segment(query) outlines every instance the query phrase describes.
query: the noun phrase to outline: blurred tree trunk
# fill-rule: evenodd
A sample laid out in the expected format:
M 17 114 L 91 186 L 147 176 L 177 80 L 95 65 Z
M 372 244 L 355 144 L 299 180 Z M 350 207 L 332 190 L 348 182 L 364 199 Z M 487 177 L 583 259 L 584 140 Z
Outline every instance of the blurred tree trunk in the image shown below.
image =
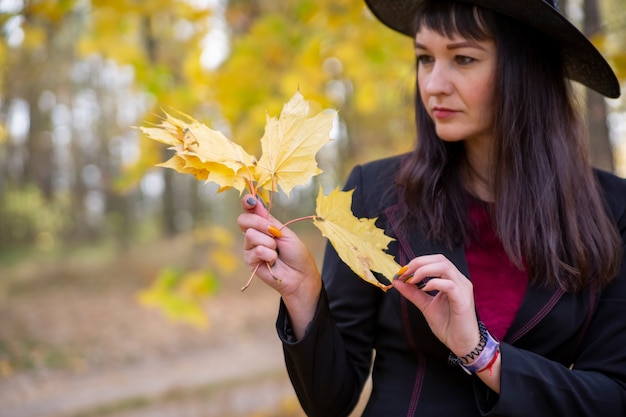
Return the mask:
M 16 61 L 18 65 L 18 76 L 7 85 L 10 91 L 8 97 L 19 97 L 27 103 L 28 109 L 27 117 L 29 122 L 27 135 L 24 144 L 16 145 L 16 149 L 23 159 L 21 172 L 14 178 L 21 188 L 30 183 L 38 186 L 47 199 L 51 199 L 52 189 L 53 167 L 51 163 L 52 146 L 50 132 L 50 121 L 49 116 L 43 113 L 38 104 L 41 92 L 49 88 L 48 82 L 50 74 L 45 69 L 46 51 L 54 56 L 53 42 L 48 35 L 46 45 L 33 50 L 21 51 Z
M 36 81 L 25 93 L 23 97 L 28 102 L 30 121 L 28 136 L 25 144 L 26 148 L 26 157 L 24 167 L 23 184 L 36 184 L 46 199 L 51 201 L 53 192 L 53 186 L 52 182 L 54 177 L 53 152 L 53 148 L 51 138 L 50 120 L 48 115 L 43 113 L 38 105 L 40 88 L 41 84 Z
M 161 222 L 165 236 L 172 236 L 176 234 L 177 230 L 175 222 L 175 216 L 176 212 L 175 201 L 173 170 L 167 169 L 163 171 L 164 188 L 161 196 L 162 202 Z M 154 66 L 158 66 L 158 39 L 154 36 L 152 28 L 152 20 L 151 16 L 143 16 L 141 24 L 141 30 L 144 46 L 149 64 Z M 162 153 L 162 160 L 169 160 L 169 151 L 163 148 Z
M 121 170 L 121 164 L 111 147 L 109 142 L 119 133 L 116 124 L 116 116 L 117 112 L 115 92 L 103 86 L 99 86 L 96 91 L 100 105 L 100 116 L 95 123 L 95 134 L 99 149 L 95 161 L 101 172 L 100 191 L 104 194 L 105 207 L 105 227 L 97 228 L 101 234 L 108 233 L 114 237 L 120 250 L 128 248 L 136 228 L 133 219 L 133 204 L 136 190 L 121 194 L 114 186 L 116 174 Z
M 167 236 L 173 236 L 177 233 L 177 229 L 175 221 L 176 212 L 175 199 L 174 187 L 173 187 L 175 171 L 171 169 L 163 169 L 164 189 L 162 195 L 162 223 L 164 234 Z M 164 150 L 163 155 L 167 154 L 167 158 L 169 158 L 169 153 Z
M 586 95 L 587 115 L 587 126 L 588 126 L 590 149 L 592 164 L 597 167 L 611 172 L 615 169 L 607 121 L 607 110 L 605 101 L 602 95 L 594 91 L 587 89 Z M 584 33 L 589 37 L 596 35 L 601 31 L 598 0 L 584 0 Z
M 38 26 L 45 35 L 43 43 L 27 52 L 21 66 L 19 77 L 23 81 L 19 83 L 20 95 L 28 103 L 29 111 L 29 127 L 28 134 L 25 144 L 25 159 L 21 184 L 35 184 L 39 189 L 46 200 L 51 201 L 54 193 L 54 186 L 53 182 L 57 172 L 57 167 L 54 158 L 54 147 L 52 139 L 52 125 L 50 109 L 41 105 L 42 93 L 58 90 L 68 86 L 69 71 L 68 66 L 74 59 L 73 52 L 75 41 L 75 37 L 71 35 L 73 23 L 71 14 L 67 17 L 64 25 L 50 22 L 46 22 L 36 16 L 24 14 L 24 25 Z

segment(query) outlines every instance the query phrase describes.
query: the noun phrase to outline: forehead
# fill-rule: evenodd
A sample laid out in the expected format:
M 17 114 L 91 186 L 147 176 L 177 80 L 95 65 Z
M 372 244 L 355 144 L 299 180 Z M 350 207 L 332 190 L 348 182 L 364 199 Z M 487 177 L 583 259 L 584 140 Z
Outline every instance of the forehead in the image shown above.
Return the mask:
M 436 32 L 443 36 L 450 38 L 461 37 L 467 39 L 482 40 L 493 39 L 494 25 L 492 14 L 485 10 L 473 5 L 465 3 L 447 2 L 430 2 L 428 7 L 421 9 L 416 17 L 414 28 L 416 33 L 426 28 Z

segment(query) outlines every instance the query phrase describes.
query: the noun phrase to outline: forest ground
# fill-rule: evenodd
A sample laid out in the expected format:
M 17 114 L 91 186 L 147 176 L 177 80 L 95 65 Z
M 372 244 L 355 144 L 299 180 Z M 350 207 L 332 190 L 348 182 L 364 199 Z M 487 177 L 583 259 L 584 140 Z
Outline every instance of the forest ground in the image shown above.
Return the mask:
M 137 300 L 137 293 L 148 286 L 161 269 L 183 258 L 193 244 L 189 236 L 182 236 L 175 239 L 136 246 L 109 256 L 87 251 L 80 251 L 63 259 L 51 258 L 0 266 L 0 417 L 235 417 L 246 416 L 303 417 L 287 377 L 274 327 L 278 295 L 256 280 L 244 294 L 239 289 L 247 278 L 248 271 L 240 271 L 241 277 L 224 280 L 222 288 L 204 304 L 211 325 L 204 329 L 168 320 L 157 310 L 141 306 Z

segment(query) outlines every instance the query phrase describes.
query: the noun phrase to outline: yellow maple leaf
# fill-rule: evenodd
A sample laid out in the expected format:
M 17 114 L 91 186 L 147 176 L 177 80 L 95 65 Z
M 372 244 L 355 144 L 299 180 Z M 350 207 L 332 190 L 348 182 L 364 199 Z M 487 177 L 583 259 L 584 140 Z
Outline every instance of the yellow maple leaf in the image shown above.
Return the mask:
M 279 118 L 267 117 L 265 132 L 261 140 L 262 148 L 262 155 L 256 167 L 257 179 L 257 186 L 278 192 L 278 188 L 288 195 L 295 186 L 306 184 L 312 177 L 321 173 L 315 158 L 317 151 L 331 140 L 329 136 L 336 111 L 323 111 L 312 117 L 308 117 L 309 109 L 308 104 L 298 91 L 283 108 Z
M 218 192 L 221 192 L 227 189 L 234 188 L 240 191 L 244 190 L 249 184 L 249 178 L 248 171 L 251 167 L 245 166 L 241 167 L 238 171 L 234 171 L 224 164 L 215 162 L 203 161 L 198 155 L 183 153 L 179 157 L 185 161 L 184 170 L 178 170 L 178 172 L 185 173 L 194 173 L 196 179 L 201 180 L 210 181 L 220 185 Z M 202 177 L 196 173 L 206 173 L 206 176 Z
M 241 192 L 247 187 L 250 192 L 267 197 L 270 192 L 283 191 L 288 195 L 294 186 L 306 184 L 312 177 L 321 173 L 315 158 L 317 151 L 330 140 L 330 132 L 336 111 L 325 111 L 309 118 L 308 104 L 298 91 L 284 107 L 279 118 L 267 116 L 267 123 L 264 135 L 261 139 L 262 155 L 258 163 L 255 157 L 249 154 L 239 145 L 225 137 L 221 132 L 213 130 L 189 116 L 182 114 L 188 121 L 182 120 L 165 113 L 165 118 L 156 127 L 140 127 L 139 129 L 150 138 L 168 145 L 176 152 L 175 157 L 158 166 L 171 168 L 181 173 L 192 174 L 198 179 L 214 182 L 220 186 L 219 192 L 233 187 Z
M 171 160 L 161 166 L 172 168 L 182 173 L 191 173 L 199 179 L 207 179 L 218 184 L 221 190 L 235 188 L 242 192 L 253 179 L 252 172 L 256 163 L 256 158 L 248 154 L 241 146 L 230 140 L 219 131 L 213 130 L 189 116 L 184 115 L 190 122 L 185 122 L 166 113 L 165 119 L 155 127 L 140 127 L 139 129 L 150 138 L 169 145 L 175 150 L 177 159 Z M 203 170 L 207 174 L 201 174 Z M 185 161 L 184 165 L 181 160 Z
M 174 155 L 173 157 L 166 161 L 162 163 L 157 164 L 157 166 L 162 167 L 174 169 L 178 172 L 182 173 L 191 174 L 195 176 L 197 180 L 208 180 L 209 171 L 202 169 L 197 169 L 192 166 L 188 165 L 186 160 L 178 155 Z
M 359 276 L 366 281 L 386 291 L 391 287 L 377 280 L 371 271 L 375 271 L 390 279 L 400 268 L 392 256 L 384 251 L 390 242 L 394 239 L 384 234 L 384 231 L 375 225 L 375 219 L 356 218 L 351 211 L 351 206 L 353 190 L 345 192 L 336 189 L 325 197 L 320 187 L 316 204 L 316 213 L 313 222 L 323 235 L 327 237 L 343 261 Z

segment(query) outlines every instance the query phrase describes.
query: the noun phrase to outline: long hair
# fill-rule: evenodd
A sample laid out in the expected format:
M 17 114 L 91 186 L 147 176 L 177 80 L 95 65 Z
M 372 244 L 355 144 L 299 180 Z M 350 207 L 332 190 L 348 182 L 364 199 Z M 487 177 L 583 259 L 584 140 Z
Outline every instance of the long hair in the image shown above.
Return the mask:
M 511 261 L 520 268 L 527 267 L 530 282 L 547 287 L 578 291 L 592 284 L 602 288 L 617 275 L 621 259 L 621 243 L 603 200 L 589 161 L 585 130 L 574 103 L 573 95 L 557 45 L 542 35 L 514 20 L 474 5 L 440 1 L 424 1 L 416 19 L 416 32 L 423 26 L 449 37 L 455 34 L 474 40 L 494 39 L 496 45 L 497 61 L 494 94 L 492 165 L 490 175 L 494 200 L 492 216 L 497 233 Z M 463 184 L 461 170 L 466 161 L 464 142 L 445 142 L 437 136 L 434 125 L 421 101 L 418 87 L 415 100 L 418 140 L 416 148 L 404 162 L 398 177 L 398 188 L 404 203 L 404 226 L 417 225 L 429 239 L 452 246 L 466 243 L 472 230 L 468 215 L 468 195 Z

